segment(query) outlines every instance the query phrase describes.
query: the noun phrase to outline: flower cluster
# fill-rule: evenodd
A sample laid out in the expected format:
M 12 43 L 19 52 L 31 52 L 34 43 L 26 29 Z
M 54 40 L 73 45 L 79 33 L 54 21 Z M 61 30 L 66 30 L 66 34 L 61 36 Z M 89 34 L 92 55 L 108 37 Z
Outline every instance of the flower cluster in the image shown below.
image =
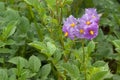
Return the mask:
M 99 29 L 98 23 L 100 19 L 100 17 L 96 10 L 97 9 L 91 8 L 87 8 L 89 9 L 85 9 L 85 13 L 82 17 L 77 19 L 75 18 L 71 15 L 64 21 L 63 28 L 62 29 L 66 37 L 68 37 L 72 39 L 74 39 L 76 37 L 82 39 L 86 39 L 90 40 L 94 38 L 98 35 L 98 27 Z

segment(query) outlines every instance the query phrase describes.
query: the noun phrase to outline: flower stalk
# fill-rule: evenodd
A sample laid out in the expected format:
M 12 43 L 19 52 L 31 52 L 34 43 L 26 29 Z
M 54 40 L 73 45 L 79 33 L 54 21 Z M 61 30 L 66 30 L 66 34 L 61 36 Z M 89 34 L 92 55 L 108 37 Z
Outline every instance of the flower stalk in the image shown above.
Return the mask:
M 64 36 L 67 37 L 68 37 L 73 40 L 76 39 L 74 38 L 81 39 L 82 41 L 82 48 L 83 54 L 82 52 L 83 56 L 83 60 L 82 61 L 84 70 L 85 80 L 87 80 L 87 71 L 86 62 L 87 64 L 86 57 L 86 53 L 84 47 L 85 49 L 84 45 L 84 41 L 85 39 L 87 40 L 91 40 L 95 38 L 98 34 L 99 25 L 99 21 L 101 16 L 98 15 L 100 14 L 98 14 L 96 9 L 94 8 L 87 8 L 89 9 L 85 9 L 85 14 L 82 14 L 84 15 L 80 18 L 75 18 L 75 17 L 71 15 L 65 20 L 64 21 L 64 22 L 62 29 L 63 33 L 64 31 Z
M 83 60 L 84 70 L 85 80 L 87 80 L 87 76 L 86 65 L 86 58 L 84 46 L 84 39 L 82 40 L 82 44 L 83 56 Z

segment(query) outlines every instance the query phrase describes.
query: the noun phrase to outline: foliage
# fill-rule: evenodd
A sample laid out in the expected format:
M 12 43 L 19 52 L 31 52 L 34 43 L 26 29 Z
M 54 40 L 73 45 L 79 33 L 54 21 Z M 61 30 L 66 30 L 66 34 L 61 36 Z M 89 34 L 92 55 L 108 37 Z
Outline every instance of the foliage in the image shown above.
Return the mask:
M 120 18 L 120 1 L 118 0 L 61 0 L 0 0 L 0 80 L 86 80 L 119 80 L 120 76 L 120 30 L 120 21 L 119 16 Z M 96 39 L 91 40 L 85 40 L 84 43 L 84 51 L 83 51 L 82 40 L 72 40 L 68 38 L 64 37 L 62 30 L 63 21 L 70 15 L 77 17 L 81 17 L 84 12 L 84 8 L 97 8 L 98 13 L 102 14 L 99 25 L 99 33 Z M 85 63 L 83 63 L 84 60 L 83 53 L 85 51 Z

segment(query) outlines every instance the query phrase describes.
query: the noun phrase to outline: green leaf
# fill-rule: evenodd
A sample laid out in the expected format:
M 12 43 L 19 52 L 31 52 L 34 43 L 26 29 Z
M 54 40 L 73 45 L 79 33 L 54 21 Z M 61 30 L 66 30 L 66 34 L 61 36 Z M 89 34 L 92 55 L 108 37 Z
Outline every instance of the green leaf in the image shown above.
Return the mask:
M 11 75 L 9 78 L 9 80 L 16 80 L 16 75 Z
M 3 80 L 8 80 L 8 78 L 7 69 L 0 69 L 0 79 Z
M 34 72 L 38 72 L 40 68 L 41 64 L 41 63 L 39 58 L 35 56 L 31 56 L 29 59 L 29 66 L 33 73 Z
M 54 63 L 56 63 L 61 59 L 62 55 L 61 50 L 57 49 L 55 54 L 53 54 L 53 58 L 55 59 L 53 59 Z
M 115 49 L 119 54 L 120 52 L 120 48 L 115 48 Z
M 8 53 L 12 54 L 13 52 L 13 50 L 8 48 L 0 48 L 0 53 Z
M 5 40 L 12 35 L 13 35 L 16 29 L 16 25 L 18 21 L 12 21 L 9 23 L 8 24 L 4 29 L 2 34 L 3 40 Z
M 5 4 L 2 2 L 0 2 L 0 11 L 6 10 L 5 9 Z
M 0 63 L 4 63 L 4 58 L 0 58 Z
M 46 45 L 42 42 L 35 41 L 31 43 L 29 43 L 29 45 L 34 47 L 39 50 L 43 50 L 46 49 Z
M 95 38 L 97 42 L 98 41 L 101 41 L 105 39 L 104 33 L 103 33 L 102 29 L 99 29 L 98 33 L 99 31 L 99 35 Z
M 29 20 L 24 16 L 23 15 L 20 19 L 19 27 L 18 28 L 20 32 L 20 34 L 26 34 L 30 27 Z
M 65 0 L 64 4 L 69 5 L 74 1 L 72 0 Z
M 79 71 L 78 67 L 76 65 L 68 63 L 63 63 L 62 67 L 67 71 L 70 77 L 76 80 L 78 79 L 80 75 L 78 74 L 80 74 Z
M 56 46 L 52 43 L 51 42 L 47 42 L 47 49 L 51 57 L 51 55 L 53 55 L 56 50 Z
M 5 43 L 1 41 L 0 42 L 0 47 L 6 46 L 5 45 Z
M 106 78 L 111 78 L 112 76 L 112 75 L 109 70 L 108 64 L 102 61 L 99 61 L 95 62 L 91 68 L 89 70 L 90 75 L 89 73 L 90 80 L 104 80 Z
M 111 58 L 116 54 L 113 54 L 113 48 L 111 44 L 107 41 L 105 40 L 103 40 L 97 43 L 99 44 L 96 46 L 96 50 L 97 49 L 95 54 L 94 54 L 96 57 L 96 59 Z
M 7 39 L 9 40 L 5 41 L 5 44 L 8 45 L 15 45 L 17 43 L 13 40 L 11 39 Z
M 34 41 L 34 42 L 28 44 L 31 46 L 32 46 L 40 51 L 48 57 L 52 56 L 56 50 L 56 46 L 50 42 L 45 43 L 43 42 Z
M 27 78 L 31 78 L 30 74 L 30 70 L 28 69 L 23 69 L 21 73 L 21 77 L 20 75 L 19 80 L 26 80 Z
M 32 0 L 24 0 L 27 4 L 32 5 L 33 5 Z
M 47 49 L 46 45 L 42 42 L 35 41 L 33 42 L 28 44 L 31 46 L 37 49 L 46 55 L 49 56 L 49 54 L 47 54 Z
M 40 71 L 41 75 L 41 79 L 43 80 L 44 78 L 46 80 L 47 76 L 50 74 L 51 70 L 51 64 L 47 64 L 43 66 L 42 67 Z
M 120 48 L 120 40 L 115 40 L 113 41 L 112 41 L 116 48 Z
M 19 12 L 13 9 L 10 8 L 8 7 L 7 10 L 6 10 L 4 15 L 5 17 L 4 17 L 5 25 L 6 25 L 6 23 L 12 25 L 12 22 L 13 24 L 16 24 L 16 22 L 18 22 L 19 19 L 20 17 Z M 15 23 L 14 23 L 15 22 Z
M 45 0 L 49 9 L 52 9 L 50 10 L 55 11 L 56 7 L 56 0 Z
M 97 73 L 89 80 L 104 80 L 104 77 L 107 75 L 108 71 L 102 71 Z
M 15 64 L 17 66 L 16 73 L 17 76 L 21 76 L 23 69 L 24 68 L 28 68 L 28 64 L 27 60 L 21 57 L 13 57 L 15 58 L 11 58 L 8 62 Z
M 115 74 L 113 77 L 113 80 L 119 80 L 120 79 L 120 75 L 119 74 Z
M 39 13 L 40 14 L 35 16 L 40 16 L 41 18 L 42 20 L 43 18 L 43 16 L 46 15 L 46 7 L 45 9 L 46 5 L 44 0 L 24 0 L 25 2 L 35 8 Z M 41 13 L 42 13 L 42 14 L 41 15 Z M 32 16 L 33 18 L 33 15 Z
M 90 55 L 90 53 L 94 51 L 95 47 L 95 43 L 92 41 L 90 41 L 87 47 L 88 54 Z
M 28 63 L 27 60 L 21 57 L 13 57 L 15 58 L 11 58 L 8 62 L 15 64 L 21 69 L 24 67 L 28 67 Z
M 112 42 L 115 47 L 117 47 L 115 49 L 119 54 L 120 52 L 120 40 L 116 40 L 112 41 Z
M 16 80 L 16 73 L 17 69 L 15 68 L 10 68 L 8 71 L 9 77 L 10 75 L 9 80 Z
M 97 61 L 92 65 L 96 67 L 104 66 L 106 63 L 103 61 Z
M 24 0 L 26 3 L 35 7 L 39 5 L 40 1 L 39 3 L 39 0 Z

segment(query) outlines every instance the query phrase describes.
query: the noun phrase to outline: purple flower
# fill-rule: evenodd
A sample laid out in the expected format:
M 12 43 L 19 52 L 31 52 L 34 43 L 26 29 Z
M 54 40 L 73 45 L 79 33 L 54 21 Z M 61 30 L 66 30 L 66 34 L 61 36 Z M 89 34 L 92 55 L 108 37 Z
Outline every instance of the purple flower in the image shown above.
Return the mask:
M 78 22 L 82 25 L 88 27 L 93 24 L 96 23 L 98 24 L 99 20 L 98 18 L 93 18 L 91 15 L 85 14 L 80 18 L 79 17 Z
M 71 15 L 64 21 L 63 28 L 62 29 L 66 37 L 68 36 L 69 38 L 74 39 L 75 35 L 74 36 L 75 28 L 77 26 L 77 22 L 78 23 L 76 18 L 75 18 Z
M 64 25 L 68 27 L 74 28 L 77 24 L 77 19 L 75 18 L 71 15 L 64 21 Z
M 78 19 L 78 21 L 80 25 L 89 27 L 92 23 L 93 22 L 94 22 L 91 17 L 92 16 L 84 15 L 82 17 Z
M 95 8 L 87 8 L 89 9 L 85 9 L 85 14 L 92 17 L 93 20 L 98 23 L 98 22 L 100 18 L 100 16 L 97 12 Z
M 74 33 L 74 29 L 70 29 L 69 27 L 65 26 L 63 26 L 62 31 L 64 32 L 64 36 L 67 37 L 68 37 L 73 40 L 75 36 Z
M 85 27 L 79 24 L 76 28 L 75 31 L 75 35 L 78 39 L 79 38 L 83 39 L 85 34 Z
M 89 8 L 85 10 L 85 14 L 80 18 L 78 18 L 78 23 L 79 23 L 77 27 L 76 26 L 76 30 L 75 34 L 77 38 L 83 38 L 91 40 L 91 39 L 95 38 L 98 34 L 98 26 L 99 18 L 100 18 L 98 14 L 97 13 L 96 9 L 92 8 Z
M 84 38 L 90 40 L 94 38 L 98 35 L 98 24 L 94 24 L 90 26 L 91 27 L 86 28 L 84 37 L 86 37 Z
M 94 23 L 89 26 L 84 25 L 80 24 L 76 27 L 76 29 L 75 34 L 77 38 L 83 39 L 84 38 L 90 40 L 94 38 L 98 35 L 98 28 L 99 28 L 97 23 Z
M 88 15 L 97 14 L 97 12 L 95 8 L 87 8 L 86 10 L 85 8 L 85 13 L 90 14 Z
M 98 30 L 99 26 L 98 23 L 100 18 L 99 13 L 98 15 L 96 9 L 92 8 L 87 8 L 89 9 L 85 9 L 85 13 L 82 17 L 77 19 L 75 18 L 71 15 L 64 21 L 63 28 L 62 29 L 65 35 L 63 35 L 72 39 L 74 39 L 76 37 L 80 39 L 84 39 L 82 38 L 90 40 L 94 38 L 98 35 Z

